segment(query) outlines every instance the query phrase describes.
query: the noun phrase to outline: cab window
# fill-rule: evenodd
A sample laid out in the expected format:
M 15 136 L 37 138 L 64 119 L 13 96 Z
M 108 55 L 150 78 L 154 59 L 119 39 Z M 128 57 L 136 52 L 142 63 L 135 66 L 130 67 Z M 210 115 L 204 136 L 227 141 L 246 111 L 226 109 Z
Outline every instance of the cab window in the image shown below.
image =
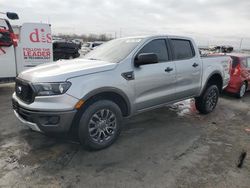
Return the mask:
M 171 41 L 174 53 L 174 59 L 176 60 L 189 59 L 195 56 L 194 48 L 193 47 L 191 41 L 187 40 L 179 39 L 171 39 Z
M 247 64 L 246 62 L 247 68 L 250 68 L 250 57 L 247 58 Z
M 160 62 L 164 62 L 169 60 L 169 57 L 167 49 L 165 40 L 163 39 L 158 39 L 154 40 L 145 45 L 139 52 L 138 54 L 145 53 L 155 53 L 158 57 L 158 61 Z

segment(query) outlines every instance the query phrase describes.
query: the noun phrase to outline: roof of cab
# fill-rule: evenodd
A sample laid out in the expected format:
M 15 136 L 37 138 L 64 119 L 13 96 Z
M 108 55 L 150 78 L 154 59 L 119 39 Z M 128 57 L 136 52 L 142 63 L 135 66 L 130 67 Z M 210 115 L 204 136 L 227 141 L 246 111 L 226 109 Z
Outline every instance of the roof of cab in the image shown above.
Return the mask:
M 151 38 L 159 38 L 163 37 L 167 38 L 165 37 L 169 38 L 173 38 L 186 39 L 191 40 L 192 38 L 184 36 L 171 35 L 163 34 L 161 35 L 147 35 L 137 36 L 123 37 L 123 39 L 127 39 L 140 38 L 146 39 L 146 38 L 150 39 Z

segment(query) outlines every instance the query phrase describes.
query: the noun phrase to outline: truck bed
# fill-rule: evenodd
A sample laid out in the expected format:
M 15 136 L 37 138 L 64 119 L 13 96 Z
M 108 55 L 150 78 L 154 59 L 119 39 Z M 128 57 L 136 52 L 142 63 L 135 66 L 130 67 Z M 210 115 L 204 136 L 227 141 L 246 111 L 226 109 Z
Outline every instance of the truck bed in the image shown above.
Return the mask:
M 214 55 L 210 56 L 201 56 L 201 60 L 203 61 L 203 70 L 208 70 L 213 68 L 211 67 L 215 67 L 212 69 L 216 70 L 220 70 L 221 74 L 222 73 L 224 74 L 220 76 L 222 76 L 224 81 L 223 84 L 223 88 L 227 86 L 230 78 L 230 73 L 229 75 L 231 64 L 231 60 L 230 56 L 226 55 Z M 204 74 L 203 75 L 203 80 L 205 80 L 206 79 L 208 75 Z M 210 71 L 206 71 L 207 74 Z

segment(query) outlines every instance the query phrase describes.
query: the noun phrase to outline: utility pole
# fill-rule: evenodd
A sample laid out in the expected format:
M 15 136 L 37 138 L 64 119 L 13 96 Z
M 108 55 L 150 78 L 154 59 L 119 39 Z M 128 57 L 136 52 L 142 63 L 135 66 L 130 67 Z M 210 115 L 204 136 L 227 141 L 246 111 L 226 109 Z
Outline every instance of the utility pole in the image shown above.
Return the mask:
M 240 51 L 241 51 L 243 39 L 242 37 L 240 41 L 240 46 L 239 47 Z

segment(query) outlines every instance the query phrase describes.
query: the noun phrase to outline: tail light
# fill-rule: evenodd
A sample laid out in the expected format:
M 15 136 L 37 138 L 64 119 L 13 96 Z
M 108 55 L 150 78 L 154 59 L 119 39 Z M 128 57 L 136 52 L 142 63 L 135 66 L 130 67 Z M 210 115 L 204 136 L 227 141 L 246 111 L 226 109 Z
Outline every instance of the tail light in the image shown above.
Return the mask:
M 227 61 L 223 61 L 222 64 L 223 67 L 225 72 L 228 72 L 230 74 L 231 73 L 232 63 L 232 59 L 231 58 Z
M 241 73 L 241 67 L 240 62 L 232 71 L 232 75 L 237 76 L 239 76 Z

